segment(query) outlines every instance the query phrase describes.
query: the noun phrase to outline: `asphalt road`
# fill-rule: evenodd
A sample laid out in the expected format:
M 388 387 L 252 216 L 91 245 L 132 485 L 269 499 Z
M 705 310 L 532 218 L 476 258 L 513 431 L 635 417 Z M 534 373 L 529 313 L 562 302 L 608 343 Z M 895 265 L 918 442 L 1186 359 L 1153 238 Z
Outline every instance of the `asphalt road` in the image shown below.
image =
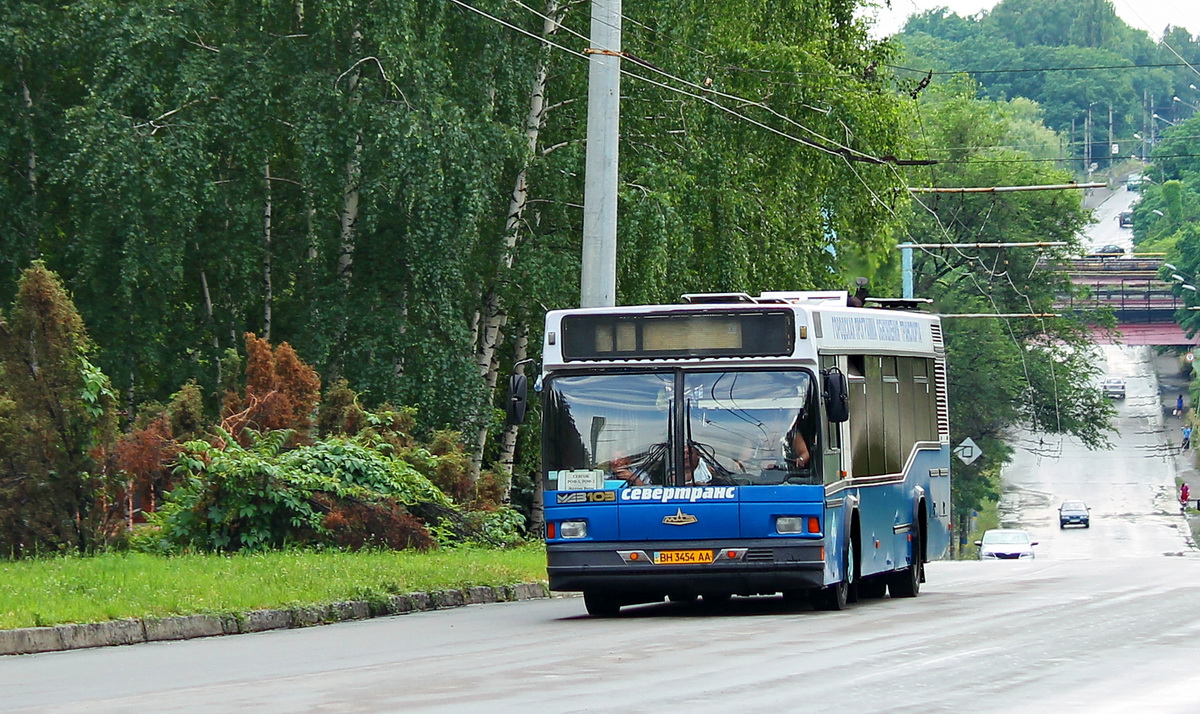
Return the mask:
M 788 611 L 780 598 L 738 598 L 721 608 L 664 604 L 628 608 L 620 619 L 589 619 L 579 598 L 486 605 L 314 628 L 191 641 L 0 658 L 0 710 L 66 711 L 461 712 L 555 711 L 824 712 L 1193 712 L 1200 709 L 1200 560 L 1171 501 L 1172 470 L 1147 351 L 1108 348 L 1109 372 L 1127 377 L 1129 396 L 1120 407 L 1120 435 L 1113 451 L 1088 452 L 1074 442 L 1021 437 L 1025 447 L 1005 474 L 1011 485 L 1005 501 L 1009 523 L 1030 529 L 1039 542 L 1036 561 L 933 562 L 920 598 L 861 602 L 842 612 Z M 1092 528 L 1060 530 L 1055 518 L 1058 501 L 1083 497 L 1092 507 Z
M 1130 210 L 1142 194 L 1121 188 L 1114 191 L 1098 191 L 1093 200 L 1089 200 L 1084 204 L 1093 208 L 1096 223 L 1090 226 L 1084 239 L 1084 247 L 1087 252 L 1094 252 L 1107 245 L 1117 245 L 1125 249 L 1126 253 L 1132 252 L 1132 228 L 1120 228 L 1118 218 L 1121 211 Z

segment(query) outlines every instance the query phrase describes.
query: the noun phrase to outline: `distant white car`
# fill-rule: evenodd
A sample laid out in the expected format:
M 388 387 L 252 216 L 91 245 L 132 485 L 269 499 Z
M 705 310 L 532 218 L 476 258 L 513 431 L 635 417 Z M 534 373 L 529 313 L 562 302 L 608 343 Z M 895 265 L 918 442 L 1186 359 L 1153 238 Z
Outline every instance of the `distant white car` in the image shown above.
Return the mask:
M 1033 548 L 1036 544 L 1025 530 L 1009 529 L 990 529 L 985 532 L 981 540 L 975 541 L 975 545 L 979 547 L 979 559 L 983 560 L 996 559 L 1032 559 L 1036 557 Z
M 1108 378 L 1103 383 L 1102 387 L 1104 396 L 1119 399 L 1124 399 L 1126 395 L 1126 384 L 1124 378 Z

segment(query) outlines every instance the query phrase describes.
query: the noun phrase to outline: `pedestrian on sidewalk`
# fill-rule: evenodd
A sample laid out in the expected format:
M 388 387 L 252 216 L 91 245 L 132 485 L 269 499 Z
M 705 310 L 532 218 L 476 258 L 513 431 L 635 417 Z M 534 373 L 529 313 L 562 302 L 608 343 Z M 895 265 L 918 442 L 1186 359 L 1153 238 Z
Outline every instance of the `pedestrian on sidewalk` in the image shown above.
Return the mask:
M 1184 404 L 1184 398 L 1182 394 L 1177 397 L 1176 406 L 1174 413 L 1175 416 L 1182 416 L 1183 412 Z
M 1183 483 L 1181 487 L 1180 494 L 1180 500 L 1185 510 L 1190 499 L 1190 489 L 1187 483 Z
M 1190 438 L 1192 434 L 1192 427 L 1189 425 L 1185 425 L 1182 429 L 1182 439 L 1181 448 L 1186 451 L 1190 449 Z

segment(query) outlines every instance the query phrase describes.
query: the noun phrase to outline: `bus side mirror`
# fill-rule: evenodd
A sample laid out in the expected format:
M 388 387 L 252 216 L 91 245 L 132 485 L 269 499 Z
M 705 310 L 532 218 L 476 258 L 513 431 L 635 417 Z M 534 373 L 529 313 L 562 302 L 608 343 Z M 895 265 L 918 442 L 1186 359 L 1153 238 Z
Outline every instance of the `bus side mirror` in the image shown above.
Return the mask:
M 824 385 L 823 394 L 827 419 L 832 423 L 841 423 L 847 421 L 849 417 L 849 390 L 848 381 L 844 373 L 834 367 L 823 373 L 824 379 Z
M 519 425 L 523 423 L 527 406 L 528 383 L 527 376 L 520 374 L 510 375 L 508 394 L 505 409 L 508 425 Z

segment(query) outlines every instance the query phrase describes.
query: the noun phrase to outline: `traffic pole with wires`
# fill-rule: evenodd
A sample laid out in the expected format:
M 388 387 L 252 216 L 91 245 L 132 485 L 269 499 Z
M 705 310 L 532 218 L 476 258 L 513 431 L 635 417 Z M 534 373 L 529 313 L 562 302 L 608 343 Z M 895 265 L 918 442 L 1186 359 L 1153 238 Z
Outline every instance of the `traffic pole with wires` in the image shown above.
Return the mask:
M 615 305 L 616 275 L 616 250 L 621 40 L 622 0 L 593 0 L 591 19 L 591 46 L 587 52 L 590 59 L 582 250 L 581 283 L 581 307 L 611 307 Z

